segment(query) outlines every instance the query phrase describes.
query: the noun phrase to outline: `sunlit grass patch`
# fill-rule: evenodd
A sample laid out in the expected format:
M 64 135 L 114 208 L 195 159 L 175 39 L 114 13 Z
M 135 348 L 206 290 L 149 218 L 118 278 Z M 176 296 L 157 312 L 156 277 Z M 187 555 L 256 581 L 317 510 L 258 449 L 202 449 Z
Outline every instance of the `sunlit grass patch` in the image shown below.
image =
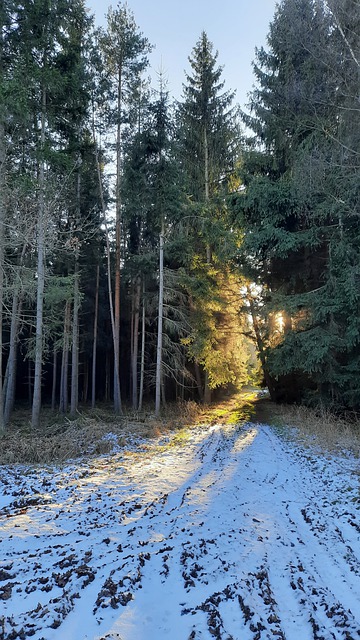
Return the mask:
M 45 464 L 60 463 L 83 456 L 92 457 L 111 453 L 125 447 L 173 433 L 177 434 L 186 425 L 192 426 L 196 423 L 201 410 L 194 402 L 179 402 L 168 406 L 161 417 L 155 418 L 152 405 L 139 412 L 126 409 L 123 416 L 117 416 L 108 404 L 93 409 L 86 407 L 81 408 L 74 419 L 47 409 L 43 410 L 41 416 L 41 427 L 35 430 L 30 427 L 31 414 L 29 410 L 22 409 L 14 412 L 12 421 L 0 438 L 0 464 Z M 179 442 L 186 437 L 179 435 L 175 442 Z
M 59 463 L 84 456 L 93 457 L 118 451 L 130 445 L 160 439 L 158 446 L 165 449 L 171 446 L 186 446 L 191 430 L 210 424 L 236 424 L 248 420 L 253 409 L 253 404 L 256 394 L 251 391 L 235 395 L 217 403 L 205 407 L 194 402 L 180 402 L 169 404 L 162 412 L 161 417 L 155 417 L 152 405 L 139 412 L 126 409 L 123 416 L 116 416 L 110 406 L 106 405 L 94 409 L 83 407 L 77 414 L 75 420 L 46 408 L 41 414 L 41 429 L 33 430 L 30 425 L 30 410 L 18 410 L 14 412 L 13 419 L 6 431 L 0 438 L 0 464 L 22 463 L 27 464 L 46 464 Z M 169 436 L 168 442 L 160 442 L 163 436 Z
M 214 424 L 218 423 L 227 424 L 238 424 L 250 420 L 254 414 L 254 405 L 257 398 L 258 390 L 243 390 L 228 397 L 222 401 L 217 402 L 204 409 L 199 417 L 202 423 L 209 423 Z

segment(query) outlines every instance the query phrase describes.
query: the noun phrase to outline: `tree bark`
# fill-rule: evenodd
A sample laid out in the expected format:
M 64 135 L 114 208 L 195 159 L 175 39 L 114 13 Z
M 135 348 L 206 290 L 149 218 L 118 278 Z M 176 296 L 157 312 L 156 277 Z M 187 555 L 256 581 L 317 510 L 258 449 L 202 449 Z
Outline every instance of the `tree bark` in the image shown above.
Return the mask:
M 207 136 L 206 126 L 204 126 L 204 182 L 205 200 L 208 204 L 209 200 L 209 156 Z M 209 376 L 207 371 L 205 369 L 205 376 L 204 389 L 203 402 L 208 405 L 211 401 L 211 390 L 209 384 Z M 210 244 L 211 243 L 207 242 L 206 247 L 206 256 L 207 264 L 211 264 L 211 251 Z
M 270 396 L 272 399 L 275 397 L 274 390 L 274 386 L 271 377 L 267 368 L 266 360 L 263 341 L 257 317 L 256 315 L 254 303 L 250 292 L 248 290 L 248 300 L 250 308 L 250 312 L 254 329 L 257 347 L 262 368 L 265 382 L 269 390 Z
M 162 227 L 160 235 L 159 258 L 159 292 L 158 315 L 157 349 L 156 370 L 155 393 L 155 415 L 158 416 L 160 412 L 161 394 L 162 364 L 162 352 L 163 330 L 163 306 L 164 284 L 164 224 L 162 221 Z
M 19 300 L 19 287 L 16 286 L 13 297 L 11 317 L 9 348 L 9 354 L 5 373 L 4 392 L 4 417 L 5 425 L 9 423 L 12 411 L 13 411 L 15 399 L 16 379 L 17 357 L 18 329 L 22 303 L 22 299 Z
M 115 236 L 115 261 L 114 310 L 115 331 L 114 342 L 114 408 L 116 414 L 121 413 L 120 370 L 120 290 L 121 246 L 121 197 L 120 193 L 121 181 L 121 119 L 122 97 L 122 68 L 120 65 L 118 73 L 118 91 L 117 102 L 118 116 L 116 146 L 116 205 Z
M 71 310 L 69 301 L 67 301 L 65 306 L 64 319 L 63 344 L 62 359 L 61 371 L 60 390 L 60 395 L 59 408 L 62 413 L 66 412 L 68 408 L 68 376 L 69 354 L 69 346 L 70 324 Z
M 119 360 L 115 357 L 115 353 L 119 353 L 115 317 L 112 293 L 111 272 L 111 257 L 109 233 L 106 216 L 106 207 L 105 203 L 102 183 L 101 170 L 96 140 L 94 114 L 92 124 L 96 165 L 97 169 L 99 190 L 103 216 L 105 229 L 107 264 L 107 270 L 108 290 L 110 313 L 113 343 L 114 355 L 114 389 L 116 386 L 116 391 L 114 391 L 114 396 L 116 399 L 116 407 L 114 398 L 114 409 L 116 413 L 122 413 L 121 402 L 120 384 L 119 365 Z
M 105 373 L 105 394 L 104 392 L 105 401 L 108 402 L 110 401 L 110 391 L 111 369 L 111 355 L 108 349 L 106 352 Z
M 208 371 L 205 370 L 205 376 L 204 389 L 204 393 L 203 400 L 204 404 L 210 404 L 211 402 L 211 389 L 209 385 L 209 376 Z
M 5 221 L 6 217 L 5 190 L 5 165 L 6 155 L 5 132 L 5 115 L 3 105 L 0 110 L 0 432 L 5 430 L 5 426 L 3 408 L 3 380 L 2 376 L 3 362 L 3 339 L 2 335 L 3 329 L 3 316 L 4 294 L 4 261 L 5 239 Z M 3 20 L 1 20 L 0 27 L 0 78 L 2 81 L 4 64 L 3 55 Z M 5 15 L 1 12 L 1 18 L 5 19 Z
M 80 299 L 80 282 L 79 265 L 80 243 L 78 237 L 75 236 L 75 254 L 74 277 L 73 319 L 72 342 L 72 364 L 71 391 L 70 414 L 73 419 L 78 409 L 79 387 L 79 321 Z M 80 170 L 81 162 L 81 156 L 79 152 L 76 186 L 76 222 L 80 224 L 81 190 L 81 174 Z
M 5 179 L 5 135 L 3 117 L 3 112 L 0 115 L 0 431 L 4 431 L 5 427 L 3 408 L 3 381 L 2 377 L 3 359 L 3 341 L 2 337 L 3 323 L 3 310 L 4 288 L 4 258 L 5 236 L 5 203 L 4 199 Z M 2 63 L 0 51 L 0 74 Z M 1 35 L 0 37 L 0 45 L 1 43 Z
M 202 383 L 201 378 L 201 374 L 199 365 L 196 361 L 194 364 L 195 377 L 200 401 L 204 403 L 204 395 Z
M 84 403 L 87 403 L 89 387 L 89 360 L 90 359 L 86 358 L 83 365 L 83 373 L 82 377 L 83 381 L 82 392 L 80 395 L 81 398 Z
M 136 410 L 138 405 L 138 353 L 139 331 L 140 300 L 141 296 L 141 284 L 140 277 L 137 276 L 135 285 L 134 300 L 133 330 L 132 362 L 132 405 L 134 410 Z
M 53 367 L 52 388 L 52 396 L 51 407 L 52 411 L 55 411 L 56 403 L 56 395 L 57 373 L 57 352 L 55 348 L 54 347 L 53 356 Z
M 145 298 L 145 285 L 143 282 L 143 289 L 142 312 L 141 339 L 141 348 L 140 371 L 139 401 L 138 408 L 139 412 L 142 410 L 143 402 L 144 382 L 145 366 L 145 339 L 146 335 L 145 326 L 146 315 Z
M 95 407 L 96 397 L 96 366 L 97 344 L 98 318 L 99 284 L 99 276 L 100 268 L 97 264 L 96 282 L 95 301 L 94 319 L 93 338 L 92 365 L 92 388 L 91 405 L 93 409 Z
M 45 280 L 45 226 L 46 222 L 45 209 L 45 162 L 44 158 L 46 117 L 47 97 L 45 88 L 42 88 L 41 128 L 41 151 L 42 157 L 40 162 L 39 175 L 39 206 L 37 228 L 37 285 L 36 318 L 35 353 L 34 384 L 32 410 L 32 428 L 38 428 L 40 423 L 41 399 L 42 373 L 43 345 L 43 312 Z
M 72 336 L 72 351 L 71 374 L 71 388 L 70 411 L 70 415 L 73 419 L 76 414 L 78 406 L 78 385 L 79 363 L 79 315 L 80 301 L 79 278 L 79 264 L 78 249 L 76 249 L 74 277 L 73 311 Z

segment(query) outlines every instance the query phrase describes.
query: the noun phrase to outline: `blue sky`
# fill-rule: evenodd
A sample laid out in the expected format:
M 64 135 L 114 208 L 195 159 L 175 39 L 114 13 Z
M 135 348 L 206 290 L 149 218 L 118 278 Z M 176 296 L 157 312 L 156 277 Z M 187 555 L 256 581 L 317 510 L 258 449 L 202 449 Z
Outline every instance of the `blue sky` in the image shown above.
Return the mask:
M 180 98 L 185 77 L 185 71 L 190 72 L 188 57 L 204 29 L 215 48 L 219 52 L 218 63 L 224 67 L 223 76 L 226 90 L 236 90 L 236 102 L 243 107 L 247 101 L 247 96 L 254 82 L 252 66 L 256 48 L 266 44 L 266 38 L 276 5 L 276 0 L 224 0 L 220 2 L 213 0 L 128 0 L 128 5 L 133 12 L 139 28 L 155 48 L 150 58 L 151 68 L 150 73 L 154 78 L 161 67 L 167 76 L 169 93 L 176 98 Z M 97 24 L 106 25 L 105 15 L 111 3 L 115 8 L 117 2 L 98 0 L 85 0 L 90 12 L 95 14 Z

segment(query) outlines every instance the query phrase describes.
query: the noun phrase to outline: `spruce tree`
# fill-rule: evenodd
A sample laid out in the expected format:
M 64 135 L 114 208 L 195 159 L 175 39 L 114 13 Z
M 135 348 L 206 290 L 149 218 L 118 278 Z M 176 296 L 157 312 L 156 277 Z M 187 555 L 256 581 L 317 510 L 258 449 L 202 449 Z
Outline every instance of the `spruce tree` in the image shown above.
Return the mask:
M 271 391 L 276 399 L 298 400 L 305 399 L 347 405 L 345 386 L 350 383 L 350 363 L 358 350 L 358 292 L 355 284 L 358 240 L 353 221 L 358 204 L 354 189 L 354 164 L 353 145 L 344 141 L 351 131 L 346 114 L 355 107 L 354 94 L 347 89 L 356 85 L 343 77 L 349 73 L 343 66 L 346 43 L 323 2 L 306 0 L 284 0 L 279 6 L 268 37 L 269 50 L 258 50 L 255 71 L 259 86 L 252 94 L 250 114 L 243 117 L 257 135 L 245 159 L 242 175 L 245 191 L 234 199 L 239 207 L 239 221 L 245 225 L 244 259 L 253 278 L 262 285 L 265 303 L 261 308 L 268 325 L 265 359 L 266 374 L 272 373 Z M 274 328 L 280 317 L 283 329 L 281 337 Z M 352 56 L 347 47 L 347 60 Z
M 37 0 L 31 3 L 14 4 L 12 15 L 12 44 L 13 58 L 9 58 L 8 64 L 12 66 L 12 82 L 8 81 L 8 90 L 16 93 L 17 100 L 12 100 L 9 118 L 9 133 L 12 137 L 12 153 L 9 159 L 12 179 L 17 179 L 18 192 L 21 188 L 23 194 L 22 207 L 31 209 L 36 221 L 35 247 L 28 251 L 29 235 L 24 243 L 31 262 L 36 255 L 36 261 L 32 264 L 36 293 L 34 352 L 34 387 L 32 407 L 32 423 L 35 428 L 39 425 L 47 328 L 47 319 L 44 314 L 47 277 L 54 264 L 54 251 L 56 243 L 56 216 L 63 205 L 60 188 L 56 196 L 61 163 L 61 123 L 66 121 L 66 102 L 70 101 L 68 94 L 65 99 L 68 68 L 64 68 L 64 51 L 77 26 L 77 21 L 83 16 L 85 21 L 85 9 L 82 0 L 75 2 L 64 0 L 55 4 L 46 0 Z M 22 257 L 18 267 L 24 265 Z M 16 124 L 11 132 L 12 123 Z
M 233 92 L 225 91 L 221 67 L 217 65 L 218 53 L 213 51 L 213 46 L 204 31 L 193 50 L 189 60 L 192 73 L 187 74 L 183 92 L 183 98 L 179 105 L 179 150 L 184 176 L 184 188 L 188 198 L 187 217 L 191 229 L 188 236 L 190 260 L 188 266 L 191 272 L 191 278 L 187 280 L 192 301 L 194 327 L 189 354 L 195 359 L 195 366 L 202 365 L 204 372 L 204 401 L 209 403 L 211 396 L 211 386 L 216 386 L 214 379 L 210 382 L 211 357 L 216 331 L 216 301 L 220 282 L 217 276 L 219 272 L 219 257 L 222 244 L 229 240 L 229 246 L 232 245 L 227 224 L 227 214 L 224 199 L 229 189 L 229 179 L 233 172 L 238 154 L 239 132 L 237 126 L 236 110 L 231 107 L 234 96 Z
M 116 127 L 116 171 L 115 194 L 115 264 L 114 299 L 114 408 L 116 413 L 121 413 L 120 372 L 120 291 L 121 257 L 122 204 L 121 198 L 123 171 L 123 149 L 125 129 L 136 126 L 136 116 L 134 121 L 133 117 L 132 106 L 141 75 L 148 65 L 148 60 L 147 56 L 151 48 L 148 41 L 140 31 L 135 21 L 134 15 L 126 4 L 119 3 L 116 9 L 110 8 L 107 17 L 107 31 L 102 33 L 100 40 L 111 82 L 112 102 L 112 108 L 110 112 L 110 124 Z

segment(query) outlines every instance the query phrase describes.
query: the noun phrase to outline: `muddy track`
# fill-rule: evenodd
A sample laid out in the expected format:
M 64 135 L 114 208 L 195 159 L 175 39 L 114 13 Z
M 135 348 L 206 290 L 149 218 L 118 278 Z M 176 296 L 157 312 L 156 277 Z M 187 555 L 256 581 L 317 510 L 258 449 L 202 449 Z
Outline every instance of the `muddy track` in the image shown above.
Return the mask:
M 31 638 L 38 640 L 152 640 L 206 640 L 257 640 L 276 638 L 291 640 L 360 639 L 360 545 L 358 476 L 354 464 L 322 459 L 281 440 L 268 426 L 249 424 L 242 426 L 214 426 L 190 432 L 186 443 L 148 447 L 133 454 L 121 454 L 72 465 L 63 470 L 4 468 L 0 471 L 3 495 L 0 505 L 0 640 Z

